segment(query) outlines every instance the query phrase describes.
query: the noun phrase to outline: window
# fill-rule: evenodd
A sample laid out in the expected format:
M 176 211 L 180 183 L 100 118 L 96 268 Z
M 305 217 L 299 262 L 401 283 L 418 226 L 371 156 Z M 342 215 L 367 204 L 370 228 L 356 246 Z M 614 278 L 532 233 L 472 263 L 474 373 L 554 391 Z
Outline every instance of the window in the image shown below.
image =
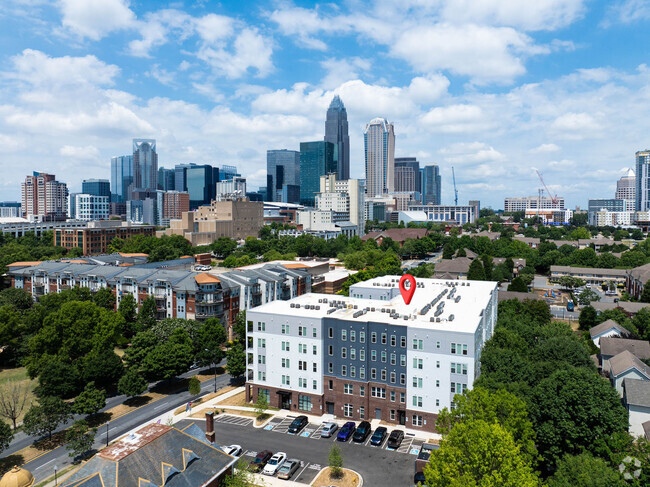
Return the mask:
M 355 330 L 350 330 L 350 341 L 354 342 L 355 340 L 356 342 L 356 334 Z
M 266 398 L 267 403 L 269 402 L 270 398 L 270 393 L 268 389 L 262 388 L 258 388 L 258 397 L 260 397 L 261 396 Z
M 395 411 L 396 410 L 390 410 L 390 420 L 394 421 L 396 416 Z
M 413 377 L 413 387 L 418 388 L 422 388 L 423 386 L 423 378 Z
M 402 373 L 400 375 L 400 383 L 401 385 L 405 385 L 406 381 L 406 374 Z
M 400 344 L 402 348 L 406 348 L 406 336 L 401 336 L 400 339 Z
M 354 366 L 350 366 L 350 377 L 354 378 L 356 375 L 356 367 Z
M 464 344 L 462 349 L 462 355 L 468 355 L 468 352 L 467 345 Z
M 391 357 L 390 362 L 392 366 L 396 365 L 396 355 L 395 353 L 391 353 Z
M 436 406 L 437 406 L 441 405 L 439 403 L 439 399 L 436 399 Z
M 346 341 L 347 339 L 347 330 L 343 329 L 342 331 L 341 329 L 341 339 L 342 341 Z
M 258 371 L 258 380 L 261 381 L 265 381 L 266 379 L 266 373 L 261 371 Z
M 360 343 L 365 343 L 365 331 L 360 331 L 359 335 L 359 339 Z
M 315 362 L 311 364 L 313 365 L 312 366 L 313 372 L 317 372 L 317 363 Z
M 266 339 L 262 339 L 258 338 L 258 348 L 266 348 Z
M 313 380 L 312 383 L 313 389 L 316 390 L 317 390 L 317 380 Z
M 386 369 L 382 369 L 381 372 L 381 379 L 382 381 L 386 381 Z
M 352 395 L 353 393 L 353 385 L 351 384 L 346 383 L 345 385 L 344 383 L 344 394 Z
M 307 362 L 305 361 L 299 361 L 299 370 L 307 371 Z
M 360 367 L 360 370 L 359 375 L 360 379 L 365 379 L 365 367 Z
M 356 358 L 356 350 L 355 348 L 351 348 L 350 351 L 350 358 L 351 360 L 355 360 Z
M 364 406 L 360 406 L 359 409 L 360 417 L 361 419 L 365 419 L 365 408 Z
M 328 373 L 333 373 L 333 363 L 329 362 L 331 363 L 328 363 Z
M 386 351 L 382 351 L 381 354 L 381 361 L 384 363 L 386 363 L 387 359 L 387 353 Z
M 376 343 L 377 341 L 377 336 L 376 332 L 372 332 L 371 335 L 371 343 Z
M 290 342 L 284 342 L 283 340 L 282 345 L 282 351 L 290 351 Z
M 259 322 L 257 324 L 257 331 L 265 331 L 265 323 Z
M 365 349 L 360 349 L 359 358 L 361 361 L 365 361 L 366 360 L 365 353 Z
M 301 336 L 306 336 L 307 334 L 307 328 L 303 326 L 299 326 L 298 331 L 298 335 Z
M 328 334 L 329 338 L 333 338 L 333 328 L 330 327 L 328 331 Z
M 308 387 L 307 386 L 307 380 L 303 378 L 299 378 L 299 387 L 304 388 Z
M 343 376 L 347 376 L 347 367 L 346 365 L 342 365 L 341 368 L 341 375 Z
M 333 388 L 333 381 L 331 380 L 328 381 L 328 386 L 329 390 L 332 390 Z
M 377 354 L 376 350 L 371 350 L 371 359 L 372 361 L 376 361 L 377 359 Z
M 386 399 L 386 388 L 374 387 L 375 386 L 371 387 L 371 397 Z
M 312 406 L 311 397 L 307 396 L 299 395 L 298 406 L 299 409 L 305 411 L 310 411 L 312 410 Z
M 396 337 L 395 335 L 391 335 L 391 346 L 395 347 L 396 345 Z
M 401 392 L 400 395 L 400 403 L 405 403 L 405 397 L 406 393 L 405 392 Z
M 371 370 L 371 379 L 376 379 L 376 370 L 377 369 L 373 368 Z
M 360 397 L 365 397 L 365 386 L 359 386 L 360 392 Z
M 333 346 L 331 345 L 329 345 L 328 352 L 331 357 L 333 354 Z
M 394 402 L 395 402 L 396 398 L 396 392 L 393 390 L 391 390 L 390 393 L 390 400 Z
M 266 364 L 266 356 L 264 355 L 258 355 L 258 364 Z
M 441 348 L 441 343 L 442 342 L 438 341 L 436 343 L 436 348 L 439 349 Z
M 467 389 L 467 385 L 465 384 L 451 382 L 451 392 L 460 394 L 464 393 Z
M 413 396 L 413 398 L 412 405 L 416 407 L 422 407 L 422 397 L 420 396 Z
M 353 405 L 351 404 L 346 403 L 345 405 L 344 403 L 344 417 L 352 417 L 353 413 Z
M 313 355 L 317 355 L 317 345 L 313 345 L 312 350 L 313 348 Z
M 390 381 L 391 383 L 395 383 L 396 381 L 396 374 L 395 372 L 391 372 L 390 375 Z
M 247 331 L 252 332 L 253 330 L 253 325 L 254 325 L 253 321 L 247 321 Z M 259 321 L 258 324 L 259 326 Z
M 455 363 L 451 363 L 451 373 L 467 375 L 467 364 Z
M 313 328 L 313 338 L 317 338 L 317 328 Z
M 440 368 L 440 361 L 436 361 L 436 368 Z
M 423 340 L 413 339 L 413 349 L 416 350 L 423 350 Z
M 342 359 L 346 359 L 347 357 L 347 349 L 346 347 L 342 347 L 341 350 L 341 357 Z
M 305 344 L 299 344 L 299 353 L 303 353 L 306 354 L 307 352 L 307 345 Z
M 400 366 L 405 367 L 406 365 L 406 354 L 401 354 L 400 357 Z
M 413 368 L 418 369 L 423 369 L 423 359 L 413 358 Z
M 453 354 L 457 354 L 468 355 L 467 345 L 463 344 L 451 343 L 451 353 Z
M 420 415 L 413 415 L 412 418 L 412 422 L 413 426 L 422 426 L 423 424 L 423 417 Z
M 382 333 L 381 338 L 381 343 L 385 345 L 387 342 L 387 335 L 386 333 Z
M 282 384 L 285 385 L 290 385 L 290 377 L 287 375 L 282 375 Z
M 290 330 L 290 328 L 288 324 L 282 324 L 281 327 L 281 334 L 289 334 Z
M 436 380 L 436 387 L 438 387 L 439 389 L 440 385 L 440 381 L 438 380 Z
M 290 359 L 288 358 L 282 358 L 281 361 L 282 367 L 285 368 L 289 368 L 290 366 Z

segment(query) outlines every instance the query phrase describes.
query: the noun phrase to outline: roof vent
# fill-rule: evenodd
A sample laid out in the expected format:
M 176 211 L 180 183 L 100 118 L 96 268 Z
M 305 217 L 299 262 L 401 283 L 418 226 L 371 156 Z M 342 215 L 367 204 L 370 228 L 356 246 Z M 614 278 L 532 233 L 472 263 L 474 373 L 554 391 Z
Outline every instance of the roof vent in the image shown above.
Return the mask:
M 450 320 L 450 322 L 454 320 L 455 316 L 454 314 L 451 314 L 448 319 L 449 322 Z

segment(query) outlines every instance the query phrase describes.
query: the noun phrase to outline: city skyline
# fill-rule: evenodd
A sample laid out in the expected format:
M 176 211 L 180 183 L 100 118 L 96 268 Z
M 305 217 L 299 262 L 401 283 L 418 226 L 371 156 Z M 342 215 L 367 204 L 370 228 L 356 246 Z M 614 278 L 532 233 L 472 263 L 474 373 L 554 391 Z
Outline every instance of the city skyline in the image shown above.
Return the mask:
M 106 0 L 102 11 L 81 8 L 78 2 L 66 1 L 50 5 L 9 1 L 2 18 L 3 96 L 6 101 L 0 119 L 0 147 L 5 175 L 0 185 L 4 200 L 19 200 L 19 186 L 27 171 L 55 173 L 74 192 L 80 191 L 82 178 L 109 178 L 111 156 L 128 154 L 131 138 L 156 138 L 161 167 L 172 167 L 178 163 L 235 164 L 242 168 L 251 189 L 265 185 L 266 149 L 298 149 L 299 142 L 323 139 L 323 116 L 334 95 L 340 95 L 347 109 L 350 143 L 350 178 L 363 178 L 363 126 L 374 117 L 383 117 L 395 123 L 396 157 L 417 157 L 422 165 L 439 164 L 443 188 L 442 203 L 453 202 L 450 165 L 455 166 L 460 204 L 478 198 L 486 206 L 499 207 L 503 197 L 534 195 L 540 186 L 533 169 L 540 169 L 552 192 L 565 196 L 568 207 L 584 206 L 590 196 L 610 194 L 626 168 L 634 167 L 634 154 L 647 148 L 644 87 L 650 82 L 641 27 L 649 12 L 631 1 L 601 2 L 558 0 L 533 6 L 495 2 L 437 2 L 431 5 L 386 3 L 297 7 L 289 3 L 254 2 L 245 6 L 230 2 L 161 10 L 156 3 Z M 444 49 L 432 49 L 440 39 L 445 39 Z

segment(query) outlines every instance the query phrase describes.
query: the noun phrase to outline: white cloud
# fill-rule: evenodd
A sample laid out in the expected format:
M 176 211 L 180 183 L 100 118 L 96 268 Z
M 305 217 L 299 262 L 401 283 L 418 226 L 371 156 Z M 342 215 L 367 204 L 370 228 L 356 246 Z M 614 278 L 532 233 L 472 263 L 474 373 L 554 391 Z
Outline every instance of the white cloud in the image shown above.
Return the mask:
M 209 43 L 213 43 L 230 37 L 233 32 L 233 19 L 225 16 L 213 14 L 209 14 L 202 17 L 194 19 L 197 32 L 203 40 Z
M 328 90 L 336 87 L 346 81 L 357 79 L 360 77 L 359 73 L 366 73 L 371 69 L 371 64 L 369 60 L 356 57 L 342 59 L 329 58 L 320 63 L 327 73 L 325 77 L 321 81 L 321 85 Z
M 561 148 L 557 145 L 553 143 L 546 143 L 538 146 L 530 150 L 531 153 L 537 154 L 552 153 L 561 150 Z
M 469 132 L 482 131 L 494 126 L 494 123 L 488 120 L 480 106 L 463 104 L 461 105 L 453 105 L 442 107 L 437 107 L 424 114 L 421 118 L 422 123 L 428 127 L 436 131 L 451 133 L 465 133 Z
M 570 112 L 557 117 L 552 123 L 551 127 L 565 137 L 570 137 L 595 136 L 601 128 L 600 124 L 596 121 L 592 115 L 584 112 L 580 113 Z
M 63 16 L 62 25 L 76 35 L 97 41 L 114 31 L 132 27 L 136 18 L 134 12 L 130 10 L 128 0 L 60 0 L 59 5 Z
M 615 23 L 627 24 L 650 19 L 650 2 L 647 0 L 619 0 L 609 4 L 605 17 L 603 20 L 602 24 L 607 27 Z
M 96 159 L 99 155 L 99 151 L 96 147 L 91 145 L 83 147 L 74 146 L 66 145 L 61 147 L 59 151 L 60 155 L 77 159 Z
M 487 144 L 480 142 L 472 142 L 470 143 L 457 143 L 444 148 L 439 151 L 444 158 L 446 162 L 457 164 L 473 164 L 505 160 L 505 156 Z

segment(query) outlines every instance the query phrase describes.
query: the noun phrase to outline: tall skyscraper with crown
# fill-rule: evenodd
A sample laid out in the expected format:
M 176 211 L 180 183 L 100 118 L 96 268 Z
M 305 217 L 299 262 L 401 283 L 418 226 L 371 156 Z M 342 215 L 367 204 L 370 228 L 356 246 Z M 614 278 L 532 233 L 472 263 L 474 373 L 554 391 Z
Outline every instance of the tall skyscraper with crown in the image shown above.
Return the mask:
M 349 160 L 350 154 L 348 128 L 347 113 L 344 104 L 337 94 L 332 100 L 327 112 L 325 126 L 325 134 L 324 141 L 334 143 L 334 156 L 336 160 L 337 168 L 337 178 L 340 180 L 347 180 L 350 176 L 350 162 Z

